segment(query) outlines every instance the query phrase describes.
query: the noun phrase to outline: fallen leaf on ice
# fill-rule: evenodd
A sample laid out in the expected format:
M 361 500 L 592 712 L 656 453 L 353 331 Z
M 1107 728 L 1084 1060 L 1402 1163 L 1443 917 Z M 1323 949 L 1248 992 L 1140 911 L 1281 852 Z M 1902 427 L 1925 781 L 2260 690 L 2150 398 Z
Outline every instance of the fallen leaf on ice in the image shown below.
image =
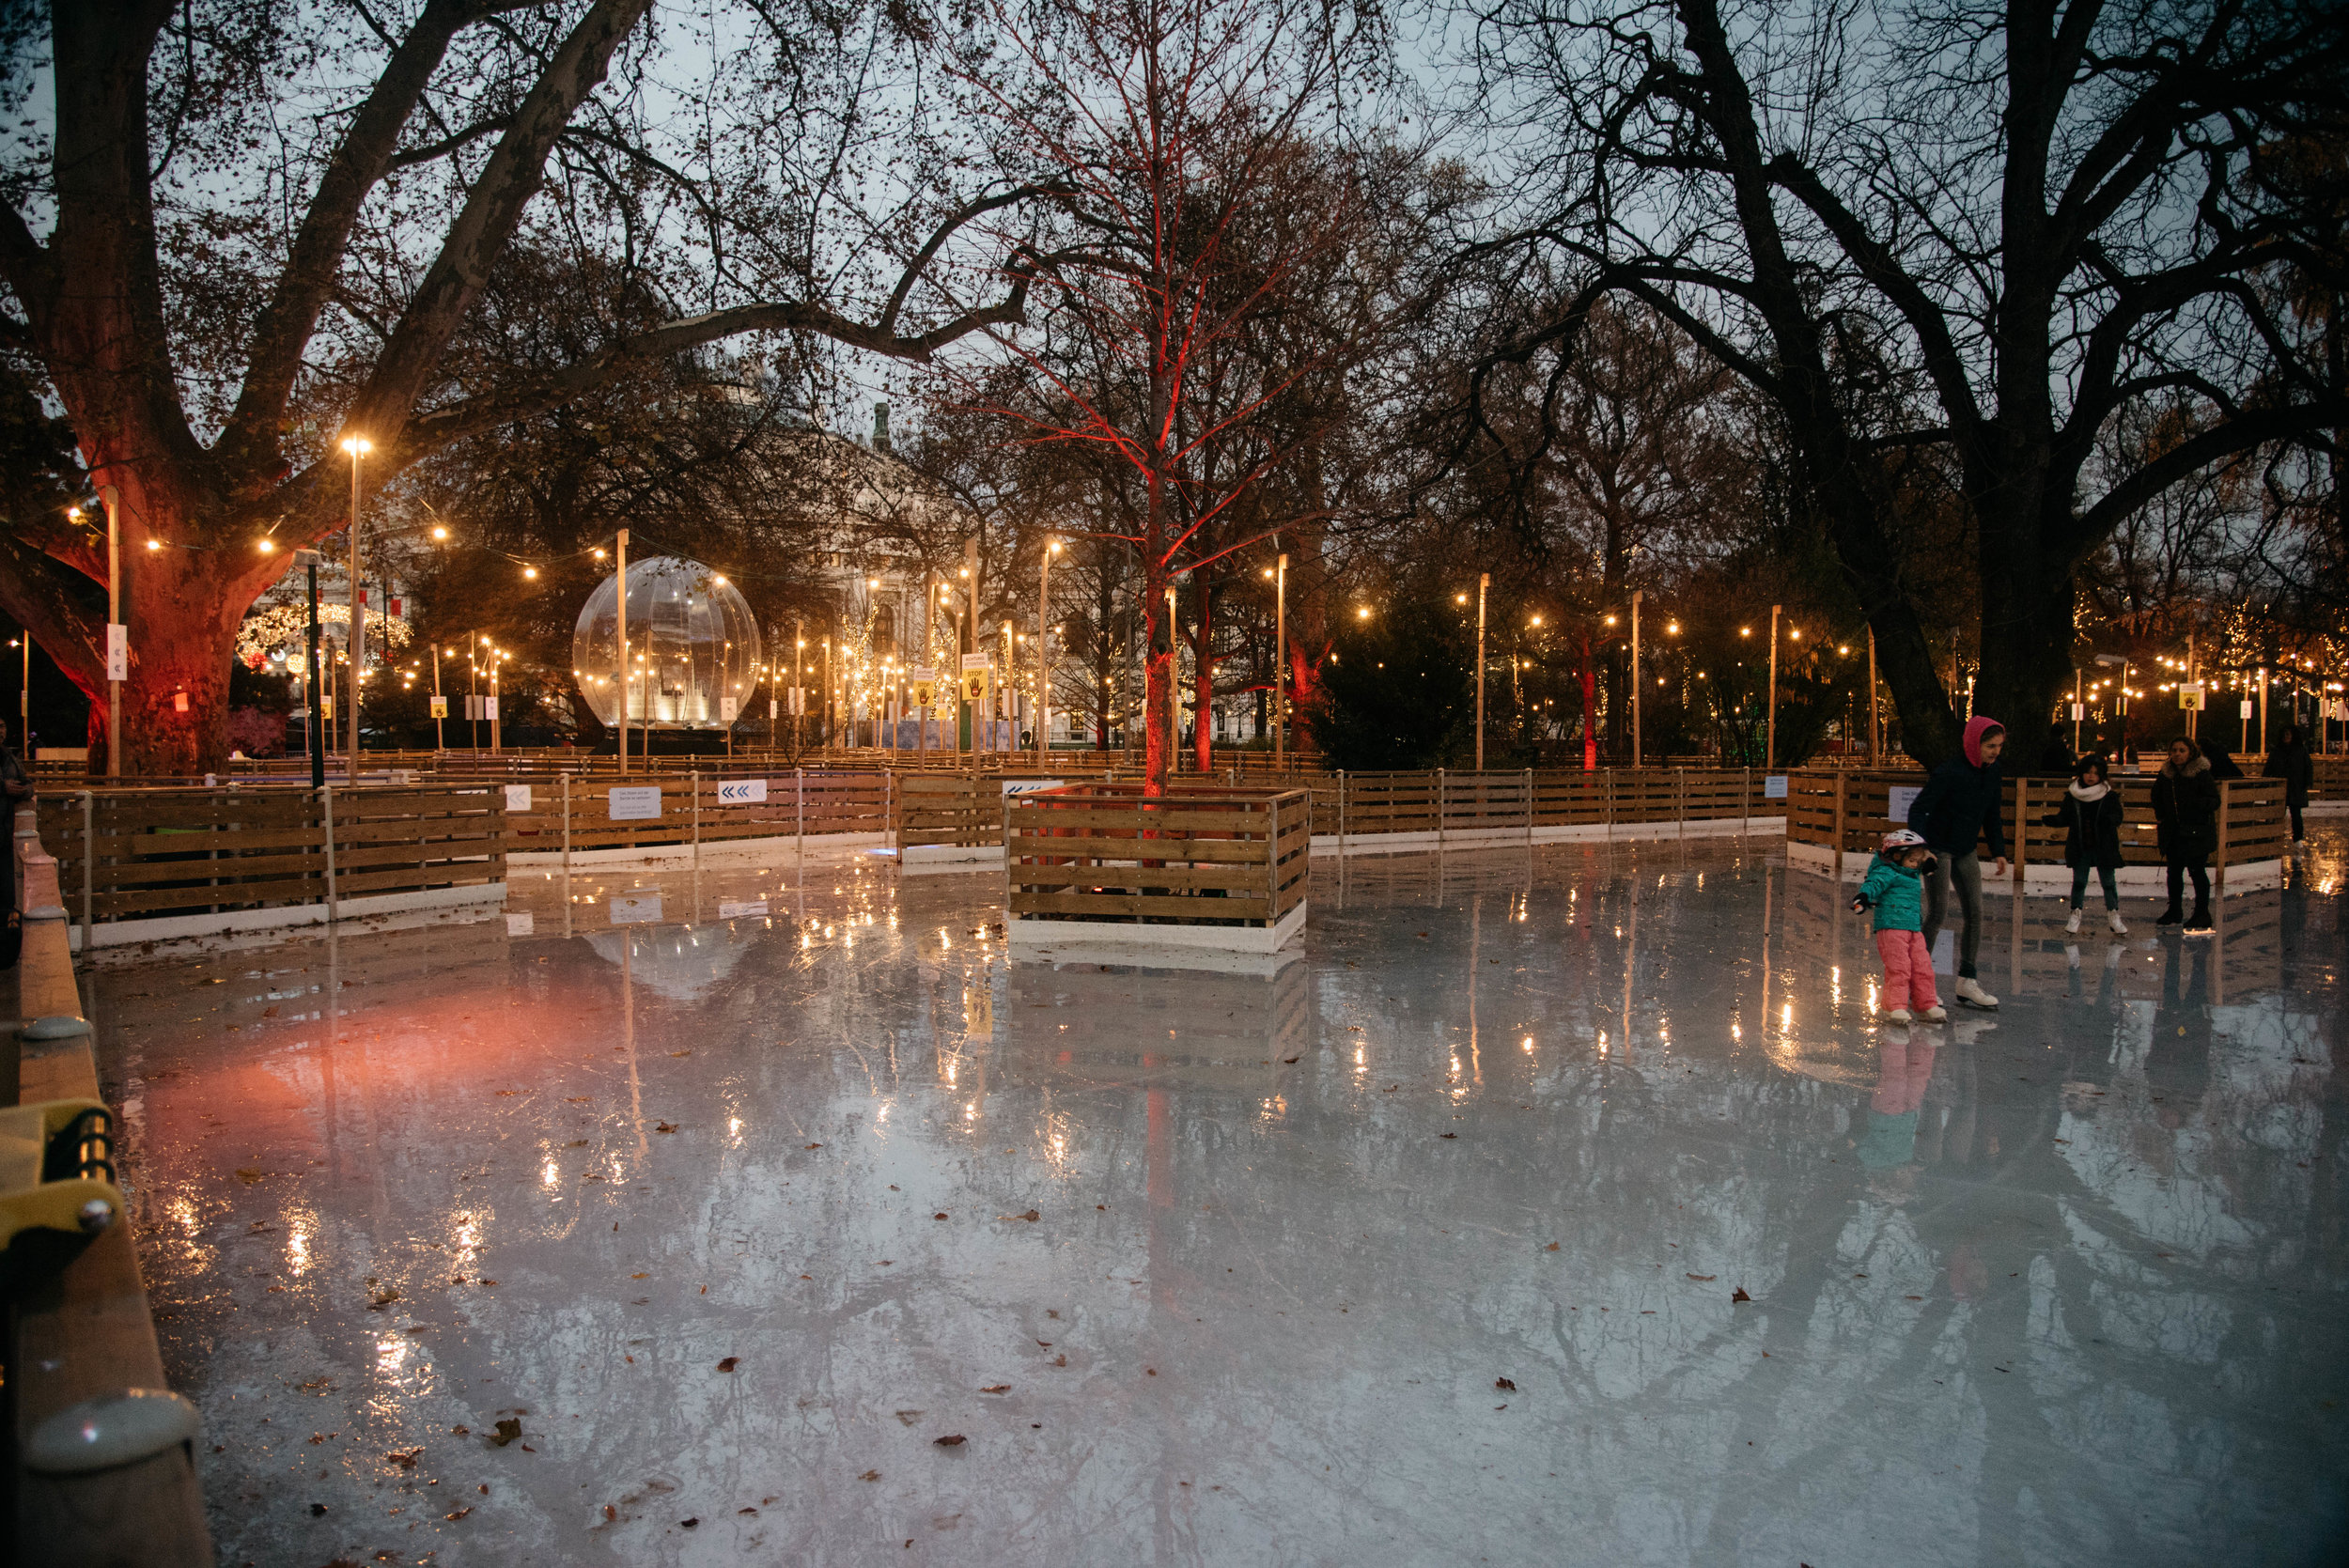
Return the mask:
M 421 1447 L 408 1451 L 397 1451 L 387 1453 L 386 1457 L 392 1463 L 404 1469 L 413 1469 L 423 1451 Z
M 1011 1386 L 1007 1384 L 981 1387 L 978 1391 L 987 1394 L 1001 1394 L 1008 1392 Z
M 468 1505 L 444 1515 L 445 1519 L 451 1521 L 460 1520 L 466 1516 L 473 1511 L 472 1506 Z
M 900 1410 L 894 1413 L 903 1425 L 910 1427 L 926 1413 L 920 1410 Z
M 503 1448 L 513 1442 L 521 1436 L 521 1423 L 518 1418 L 508 1418 L 496 1421 L 494 1434 L 486 1439 L 491 1445 Z
M 881 1478 L 881 1473 L 877 1469 L 869 1469 L 860 1475 L 859 1480 L 865 1482 L 879 1482 Z
M 1440 1138 L 1449 1140 L 1455 1139 L 1457 1135 L 1452 1132 L 1447 1132 L 1439 1135 Z
M 1693 1273 L 1688 1273 L 1687 1278 L 1691 1281 L 1703 1282 L 1710 1282 L 1716 1280 L 1718 1276 L 1710 1275 L 1701 1275 Z
M 823 1145 L 819 1142 L 812 1142 L 805 1145 L 805 1149 L 810 1150 L 820 1149 Z
M 247 1185 L 253 1185 L 263 1179 L 265 1172 L 255 1169 L 240 1169 L 234 1173 Z
M 1560 1250 L 1560 1244 L 1556 1242 L 1548 1243 L 1545 1249 L 1546 1250 L 1556 1251 Z
M 962 1445 L 967 1442 L 967 1437 L 962 1435 L 947 1435 L 934 1439 L 934 1445 L 943 1447 L 954 1447 Z
M 673 1133 L 678 1130 L 676 1125 L 663 1122 L 657 1122 L 655 1129 L 656 1133 Z
M 1496 1378 L 1494 1386 L 1497 1389 L 1507 1391 L 1517 1391 L 1517 1386 L 1512 1379 L 1504 1376 Z
M 399 1292 L 395 1288 L 388 1288 L 374 1296 L 371 1301 L 370 1310 L 379 1310 L 400 1299 Z
M 1740 1303 L 1749 1302 L 1753 1298 L 1740 1287 L 1734 1289 L 1732 1297 L 1733 1303 Z
M 739 1364 L 739 1358 L 729 1356 L 717 1363 L 716 1370 L 721 1373 L 733 1373 Z

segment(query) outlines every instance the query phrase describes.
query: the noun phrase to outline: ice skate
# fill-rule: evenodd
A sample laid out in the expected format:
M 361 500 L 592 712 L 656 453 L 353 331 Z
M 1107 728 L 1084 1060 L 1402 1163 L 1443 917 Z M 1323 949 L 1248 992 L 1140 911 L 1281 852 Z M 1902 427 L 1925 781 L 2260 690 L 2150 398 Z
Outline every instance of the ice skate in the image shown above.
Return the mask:
M 2119 911 L 2115 910 L 2108 911 L 2108 920 L 2110 932 L 2117 937 L 2125 937 L 2129 932 Z
M 2066 934 L 2077 935 L 2080 931 L 2083 920 L 2083 910 L 2076 907 L 2071 911 L 2065 925 Z
M 1983 990 L 1975 978 L 1968 976 L 1958 978 L 1953 988 L 1956 999 L 1967 1005 L 1984 1010 L 1996 1010 L 1999 1005 L 1999 999 Z

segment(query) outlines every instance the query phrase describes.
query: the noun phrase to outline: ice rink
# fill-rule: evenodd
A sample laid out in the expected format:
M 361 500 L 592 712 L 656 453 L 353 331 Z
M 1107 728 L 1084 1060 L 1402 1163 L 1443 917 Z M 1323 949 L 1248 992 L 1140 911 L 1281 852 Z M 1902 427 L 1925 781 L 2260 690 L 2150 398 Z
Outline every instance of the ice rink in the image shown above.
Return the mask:
M 2215 940 L 2154 933 L 2152 903 L 2130 901 L 2131 936 L 2063 938 L 2060 902 L 1991 900 L 1982 977 L 2004 1005 L 1906 1032 L 1877 1027 L 1866 920 L 1761 837 L 1319 862 L 1302 955 L 1271 976 L 1049 967 L 1005 960 L 1000 873 L 903 877 L 882 857 L 809 871 L 516 876 L 509 918 L 446 920 L 101 963 L 92 1004 L 109 1091 L 125 1101 L 140 1242 L 172 1378 L 204 1411 L 203 1470 L 223 1564 L 1546 1564 L 2336 1563 L 2349 1553 L 2349 1267 L 2344 1252 L 2343 829 L 2328 821 L 2287 887 L 2224 900 Z

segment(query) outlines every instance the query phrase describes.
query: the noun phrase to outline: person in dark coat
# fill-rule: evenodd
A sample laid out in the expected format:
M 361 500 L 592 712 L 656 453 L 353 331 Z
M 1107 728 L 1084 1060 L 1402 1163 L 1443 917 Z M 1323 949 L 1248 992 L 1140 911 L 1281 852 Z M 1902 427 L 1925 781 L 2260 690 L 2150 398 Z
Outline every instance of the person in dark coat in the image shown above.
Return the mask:
M 2074 772 L 2076 755 L 2059 729 L 2051 729 L 2041 757 L 2037 772 L 2050 776 L 2060 776 Z
M 2184 917 L 2184 931 L 2199 935 L 2212 930 L 2206 862 L 2217 847 L 2219 788 L 2195 740 L 2181 737 L 2170 744 L 2169 758 L 2153 784 L 2153 802 L 2168 873 L 2169 907 L 2156 920 L 2157 926 L 2180 924 L 2182 883 L 2189 873 L 2197 894 L 2193 911 Z
M 2120 913 L 2115 874 L 2122 863 L 2121 831 L 2124 821 L 2121 794 L 2107 782 L 2103 759 L 2088 755 L 2077 762 L 2071 784 L 2054 810 L 2042 818 L 2042 825 L 2065 829 L 2064 861 L 2073 872 L 2067 933 L 2077 934 L 2081 926 L 2085 889 L 2092 870 L 2100 877 L 2110 929 L 2116 937 L 2127 934 Z
M 2209 763 L 2213 781 L 2241 780 L 2246 776 L 2223 745 L 2216 740 L 2206 743 L 2198 742 L 2205 760 Z
M 1926 882 L 1926 911 L 1921 936 L 1929 952 L 1942 926 L 1952 883 L 1955 887 L 1963 919 L 1955 998 L 1970 1006 L 1993 1010 L 1999 1002 L 1979 985 L 1976 963 L 1981 928 L 1981 869 L 1977 852 L 1978 842 L 1986 835 L 1998 877 L 2007 874 L 2007 848 L 2000 814 L 2003 781 L 1999 759 L 2006 737 L 2002 723 L 1978 716 L 1965 726 L 1961 753 L 1936 768 L 1910 808 L 1907 825 L 1923 836 L 1936 860 Z
M 2295 847 L 2305 848 L 2304 809 L 2309 802 L 2313 782 L 2313 759 L 2296 724 L 2284 727 L 2278 746 L 2266 760 L 2262 776 L 2283 779 L 2285 787 L 2285 802 L 2289 815 L 2292 839 Z

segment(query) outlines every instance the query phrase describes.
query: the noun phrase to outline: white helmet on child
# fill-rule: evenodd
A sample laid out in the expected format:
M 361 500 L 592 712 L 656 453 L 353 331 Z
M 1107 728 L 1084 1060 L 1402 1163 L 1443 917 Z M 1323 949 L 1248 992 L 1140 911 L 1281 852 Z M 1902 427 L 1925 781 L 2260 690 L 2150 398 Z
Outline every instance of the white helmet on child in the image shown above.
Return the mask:
M 1925 846 L 1926 841 L 1921 834 L 1907 828 L 1899 828 L 1890 831 L 1883 837 L 1880 846 L 1881 852 L 1889 855 L 1912 847 Z

